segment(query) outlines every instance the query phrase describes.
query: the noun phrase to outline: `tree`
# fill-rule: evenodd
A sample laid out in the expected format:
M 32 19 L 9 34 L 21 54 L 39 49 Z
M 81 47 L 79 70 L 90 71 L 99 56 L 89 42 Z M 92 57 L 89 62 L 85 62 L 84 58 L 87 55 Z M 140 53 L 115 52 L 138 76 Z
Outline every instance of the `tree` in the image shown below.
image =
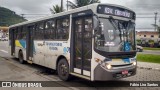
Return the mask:
M 59 13 L 63 11 L 61 8 L 61 6 L 56 5 L 52 7 L 54 8 L 52 9 L 50 8 L 51 13 L 54 14 Z
M 75 0 L 75 3 L 74 3 L 70 1 L 67 2 L 67 6 L 73 9 L 76 8 L 84 6 L 95 3 L 100 3 L 100 1 L 98 0 Z

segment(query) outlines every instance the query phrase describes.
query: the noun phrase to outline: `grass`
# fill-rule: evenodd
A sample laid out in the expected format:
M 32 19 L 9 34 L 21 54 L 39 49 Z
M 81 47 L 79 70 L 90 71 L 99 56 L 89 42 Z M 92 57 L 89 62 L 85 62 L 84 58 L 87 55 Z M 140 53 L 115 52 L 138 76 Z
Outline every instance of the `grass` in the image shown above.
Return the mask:
M 146 62 L 159 63 L 160 65 L 160 55 L 156 55 L 148 54 L 138 54 L 137 57 L 138 62 L 139 61 Z
M 157 50 L 158 51 L 159 50 L 160 52 L 160 48 L 153 48 L 147 47 L 143 47 L 144 50 Z

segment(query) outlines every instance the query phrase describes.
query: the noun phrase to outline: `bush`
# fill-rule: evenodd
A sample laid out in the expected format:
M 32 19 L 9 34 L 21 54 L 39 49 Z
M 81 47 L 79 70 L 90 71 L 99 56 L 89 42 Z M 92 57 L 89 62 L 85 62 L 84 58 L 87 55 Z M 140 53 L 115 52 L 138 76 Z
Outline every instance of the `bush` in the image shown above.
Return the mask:
M 149 40 L 150 47 L 153 47 L 154 45 L 154 40 Z
M 141 44 L 141 40 L 136 40 L 137 44 Z

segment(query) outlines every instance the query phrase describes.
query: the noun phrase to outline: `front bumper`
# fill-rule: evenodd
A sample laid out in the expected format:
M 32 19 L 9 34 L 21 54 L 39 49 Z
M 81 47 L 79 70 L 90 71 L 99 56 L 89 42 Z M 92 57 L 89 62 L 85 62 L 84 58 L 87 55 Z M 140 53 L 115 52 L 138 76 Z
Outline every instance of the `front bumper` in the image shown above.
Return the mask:
M 103 81 L 112 80 L 116 80 L 122 78 L 124 78 L 135 75 L 136 73 L 136 67 L 138 66 L 131 66 L 133 65 L 126 67 L 122 67 L 118 69 L 115 69 L 107 70 L 103 68 L 99 65 L 98 64 L 94 71 L 94 81 Z M 127 70 L 129 74 L 128 75 L 124 75 L 123 76 L 122 71 L 126 70 Z

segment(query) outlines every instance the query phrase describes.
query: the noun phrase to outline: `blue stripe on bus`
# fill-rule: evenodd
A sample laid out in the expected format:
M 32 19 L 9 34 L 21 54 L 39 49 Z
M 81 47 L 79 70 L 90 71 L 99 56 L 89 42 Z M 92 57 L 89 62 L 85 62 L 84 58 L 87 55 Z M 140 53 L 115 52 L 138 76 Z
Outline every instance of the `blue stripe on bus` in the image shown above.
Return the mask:
M 26 40 L 19 40 L 19 44 L 20 43 L 22 47 L 26 49 Z

